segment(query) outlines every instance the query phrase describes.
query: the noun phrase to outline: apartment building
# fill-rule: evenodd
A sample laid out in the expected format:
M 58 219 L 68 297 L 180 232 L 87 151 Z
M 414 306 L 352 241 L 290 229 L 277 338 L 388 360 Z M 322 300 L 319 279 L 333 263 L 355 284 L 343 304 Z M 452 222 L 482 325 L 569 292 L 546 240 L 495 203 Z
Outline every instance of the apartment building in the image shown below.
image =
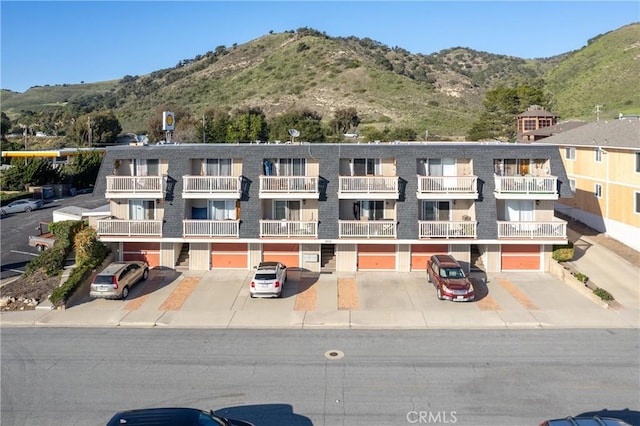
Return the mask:
M 518 270 L 547 271 L 553 245 L 566 243 L 566 222 L 554 218 L 554 203 L 561 197 L 572 196 L 558 147 L 537 144 L 397 142 L 385 144 L 185 144 L 158 146 L 124 146 L 107 148 L 93 194 L 105 198 L 110 207 L 103 217 L 91 219 L 102 241 L 111 244 L 119 259 L 144 259 L 153 266 L 173 268 L 181 264 L 193 271 L 221 268 L 251 269 L 261 261 L 278 260 L 290 266 L 313 271 L 333 270 L 342 271 L 370 270 L 405 271 L 424 270 L 431 253 L 451 253 L 468 269 L 480 262 L 487 271 Z
M 622 117 L 612 120 L 603 120 L 586 124 L 540 140 L 539 144 L 552 145 L 558 147 L 572 190 L 576 195 L 572 198 L 558 200 L 556 206 L 557 210 L 635 249 L 640 251 L 640 120 L 638 116 Z

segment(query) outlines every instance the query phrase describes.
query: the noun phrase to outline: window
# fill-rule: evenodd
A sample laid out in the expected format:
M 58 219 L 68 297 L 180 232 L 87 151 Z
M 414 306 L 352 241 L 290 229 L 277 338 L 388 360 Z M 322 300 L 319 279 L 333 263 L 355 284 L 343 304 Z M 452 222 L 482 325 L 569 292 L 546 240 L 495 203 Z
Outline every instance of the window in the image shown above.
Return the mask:
M 422 203 L 421 220 L 430 221 L 450 221 L 450 216 L 451 208 L 450 201 L 425 201 Z
M 298 200 L 293 201 L 291 200 L 275 200 L 273 206 L 274 210 L 273 214 L 275 220 L 301 221 L 300 212 L 301 208 L 300 206 L 301 202 Z
M 353 159 L 350 164 L 352 176 L 382 176 L 382 167 L 380 159 Z
M 636 152 L 635 155 L 635 171 L 636 173 L 640 173 L 640 152 Z
M 634 193 L 635 197 L 635 202 L 634 211 L 636 214 L 640 214 L 640 192 L 636 192 Z
M 571 160 L 575 160 L 576 158 L 576 151 L 574 147 L 566 147 L 565 150 L 565 159 Z
M 571 191 L 575 193 L 576 191 L 576 180 L 574 179 L 569 178 L 569 183 Z
M 536 130 L 536 120 L 534 119 L 525 119 L 524 122 L 524 131 L 527 131 Z
M 384 215 L 384 201 L 380 200 L 362 200 L 354 202 L 354 218 L 357 220 L 362 220 L 366 218 L 368 220 L 383 220 L 385 216 Z
M 207 176 L 231 176 L 231 159 L 207 159 L 205 172 Z
M 602 162 L 602 158 L 603 150 L 599 148 L 596 148 L 594 152 L 595 156 L 595 161 L 598 162 Z
M 132 174 L 136 176 L 159 176 L 159 159 L 133 159 L 131 162 L 132 168 L 133 166 Z
M 597 198 L 601 198 L 602 196 L 602 185 L 600 184 L 595 184 L 594 189 L 594 194 Z
M 276 167 L 277 171 L 277 175 L 282 176 L 306 176 L 306 160 L 302 158 L 295 158 L 293 159 L 278 159 Z
M 209 202 L 210 220 L 236 220 L 236 204 L 234 200 L 210 200 Z
M 155 220 L 155 200 L 129 200 L 129 220 Z

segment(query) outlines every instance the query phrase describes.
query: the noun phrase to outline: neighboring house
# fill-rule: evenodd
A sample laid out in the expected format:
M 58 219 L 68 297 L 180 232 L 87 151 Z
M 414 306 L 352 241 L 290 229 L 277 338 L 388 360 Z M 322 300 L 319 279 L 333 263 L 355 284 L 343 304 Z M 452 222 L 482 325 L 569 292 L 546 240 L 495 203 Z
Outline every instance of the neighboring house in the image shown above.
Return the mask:
M 109 201 L 108 216 L 92 219 L 101 241 L 112 244 L 117 259 L 145 259 L 151 266 L 172 268 L 186 264 L 191 271 L 224 268 L 251 269 L 261 261 L 279 260 L 289 267 L 315 271 L 389 270 L 394 271 L 425 270 L 428 257 L 436 253 L 452 253 L 468 270 L 479 258 L 487 271 L 516 270 L 548 271 L 553 245 L 567 242 L 566 222 L 554 218 L 554 201 L 572 195 L 557 147 L 536 144 L 395 142 L 387 144 L 182 144 L 162 146 L 111 147 L 107 148 L 93 194 Z
M 556 125 L 558 121 L 558 116 L 545 110 L 540 106 L 536 105 L 532 105 L 524 112 L 517 116 L 517 141 L 525 141 L 532 142 L 538 139 L 535 135 L 535 131 Z
M 559 200 L 556 204 L 557 210 L 635 249 L 640 251 L 640 121 L 637 116 L 631 117 L 623 117 L 613 120 L 593 122 L 541 140 L 540 144 L 558 146 L 572 189 L 576 193 L 573 198 Z

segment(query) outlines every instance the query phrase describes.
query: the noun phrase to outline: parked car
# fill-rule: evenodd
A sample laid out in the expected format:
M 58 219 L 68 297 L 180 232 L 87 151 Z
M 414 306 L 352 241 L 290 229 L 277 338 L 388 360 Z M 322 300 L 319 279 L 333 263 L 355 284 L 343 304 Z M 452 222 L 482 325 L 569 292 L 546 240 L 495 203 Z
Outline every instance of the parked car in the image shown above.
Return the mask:
M 211 425 L 220 426 L 253 426 L 253 424 L 245 421 L 230 419 L 216 415 L 212 410 L 208 412 L 193 408 L 154 408 L 130 410 L 116 413 L 108 422 L 106 426 L 117 426 L 126 425 L 130 426 L 143 425 L 166 426 L 207 426 Z
M 585 417 L 582 416 L 578 417 L 569 417 L 541 422 L 539 426 L 631 426 L 630 424 L 620 419 L 608 417 L 601 417 L 597 416 L 591 417 Z
M 38 229 L 39 233 L 38 235 L 33 235 L 29 236 L 28 240 L 29 246 L 34 247 L 41 252 L 49 248 L 53 247 L 56 241 L 56 237 L 49 229 L 49 223 L 44 222 L 40 222 L 39 226 L 35 229 Z
M 438 299 L 443 300 L 445 299 L 455 301 L 470 301 L 474 299 L 474 289 L 472 284 L 458 262 L 452 257 L 451 255 L 431 255 L 427 265 L 427 281 L 435 286 Z
M 125 299 L 128 295 L 131 287 L 140 281 L 147 280 L 149 273 L 149 268 L 147 263 L 142 261 L 130 261 L 126 262 L 114 262 L 110 264 L 102 271 L 96 275 L 91 284 L 90 291 L 90 296 L 96 298 Z
M 262 262 L 258 265 L 250 286 L 250 295 L 252 298 L 257 296 L 262 297 L 280 297 L 282 293 L 282 288 L 287 278 L 287 269 L 285 265 L 279 262 Z
M 0 208 L 0 214 L 3 216 L 7 214 L 13 213 L 24 212 L 30 212 L 39 209 L 43 207 L 43 200 L 34 200 L 20 199 L 12 202 Z

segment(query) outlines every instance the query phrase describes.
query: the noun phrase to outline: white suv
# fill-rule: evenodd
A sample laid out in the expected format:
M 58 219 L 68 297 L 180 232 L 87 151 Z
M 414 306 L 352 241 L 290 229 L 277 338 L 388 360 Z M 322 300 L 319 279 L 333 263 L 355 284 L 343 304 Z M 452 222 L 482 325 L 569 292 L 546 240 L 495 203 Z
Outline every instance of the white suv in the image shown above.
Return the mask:
M 282 288 L 287 278 L 287 270 L 285 265 L 279 262 L 262 262 L 258 265 L 250 286 L 250 297 L 280 297 L 282 293 Z

